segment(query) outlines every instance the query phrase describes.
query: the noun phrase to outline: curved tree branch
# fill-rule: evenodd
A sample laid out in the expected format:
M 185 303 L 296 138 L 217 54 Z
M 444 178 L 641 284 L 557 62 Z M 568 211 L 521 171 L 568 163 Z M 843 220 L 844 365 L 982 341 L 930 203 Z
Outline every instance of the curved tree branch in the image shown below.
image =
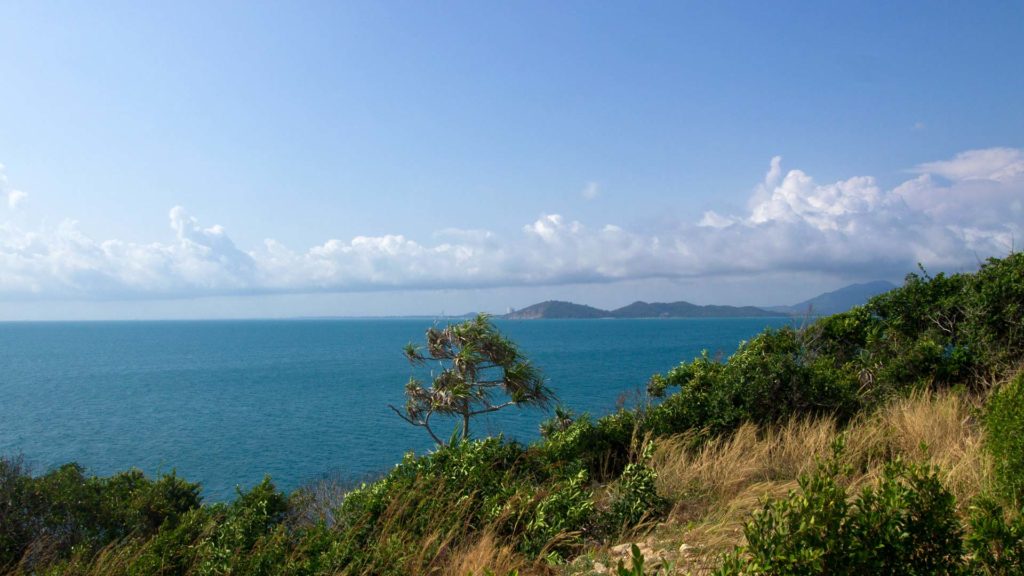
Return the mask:
M 438 438 L 429 425 L 429 420 L 433 413 L 432 411 L 427 413 L 425 419 L 421 421 L 412 419 L 404 414 L 398 409 L 389 403 L 388 407 L 396 413 L 401 418 L 412 425 L 425 428 L 428 433 L 438 445 L 443 446 L 444 442 Z

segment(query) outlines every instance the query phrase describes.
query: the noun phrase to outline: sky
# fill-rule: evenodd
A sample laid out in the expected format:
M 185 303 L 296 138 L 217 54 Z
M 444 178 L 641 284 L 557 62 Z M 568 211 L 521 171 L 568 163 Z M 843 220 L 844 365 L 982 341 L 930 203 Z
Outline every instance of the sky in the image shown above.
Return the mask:
M 684 2 L 667 2 L 0 2 L 0 320 L 204 318 L 497 313 L 553 298 L 612 308 L 638 300 L 747 305 L 791 304 L 846 284 L 881 279 L 898 282 L 921 263 L 931 273 L 972 271 L 984 258 L 1006 256 L 1024 240 L 1024 2 Z

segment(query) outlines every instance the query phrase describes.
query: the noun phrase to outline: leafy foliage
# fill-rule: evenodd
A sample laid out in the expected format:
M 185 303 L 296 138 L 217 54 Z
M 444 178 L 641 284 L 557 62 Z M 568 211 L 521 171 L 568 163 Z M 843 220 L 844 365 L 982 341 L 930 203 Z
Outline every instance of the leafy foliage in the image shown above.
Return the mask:
M 877 489 L 866 488 L 852 500 L 836 480 L 839 471 L 834 464 L 824 466 L 815 473 L 800 479 L 800 492 L 792 492 L 788 498 L 766 504 L 744 529 L 748 545 L 728 557 L 716 574 L 787 574 L 957 574 L 961 572 L 963 557 L 962 539 L 952 496 L 943 488 L 933 470 L 895 462 L 888 467 Z
M 472 320 L 442 328 L 432 327 L 426 331 L 426 350 L 409 343 L 404 354 L 414 366 L 436 360 L 442 368 L 427 387 L 417 378 L 411 378 L 406 387 L 406 402 L 404 414 L 395 407 L 391 407 L 397 414 L 411 424 L 423 427 L 438 444 L 444 444 L 431 428 L 430 419 L 436 414 L 460 417 L 462 421 L 461 440 L 469 439 L 471 417 L 497 411 L 510 406 L 546 406 L 553 398 L 553 393 L 546 386 L 540 373 L 519 351 L 515 344 L 503 337 L 484 314 Z
M 986 420 L 987 438 L 987 447 L 994 458 L 996 480 L 1003 496 L 1018 506 L 1024 505 L 1024 372 L 995 392 L 989 403 Z
M 777 330 L 768 329 L 750 341 L 741 344 L 738 351 L 725 362 L 712 359 L 706 353 L 689 363 L 684 363 L 665 374 L 652 377 L 648 390 L 655 397 L 663 396 L 668 387 L 679 387 L 679 391 L 650 411 L 647 419 L 649 431 L 657 435 L 704 428 L 713 433 L 728 432 L 744 422 L 772 423 L 797 415 L 832 414 L 844 418 L 850 417 L 858 407 L 857 394 L 858 382 L 852 371 L 834 367 L 833 363 L 810 353 L 800 333 L 790 327 Z
M 1009 518 L 1004 508 L 991 498 L 982 498 L 973 508 L 969 520 L 971 530 L 966 538 L 966 545 L 971 554 L 970 561 L 971 573 L 994 575 L 1024 574 L 1024 510 L 1017 511 Z
M 88 477 L 79 465 L 68 464 L 39 477 L 33 477 L 20 459 L 0 458 L 0 567 L 8 567 L 20 563 L 24 566 L 31 566 L 52 556 L 66 555 L 74 548 L 96 550 L 110 543 L 130 537 L 143 537 L 153 535 L 163 526 L 174 526 L 183 515 L 199 506 L 199 486 L 182 480 L 172 473 L 153 480 L 147 479 L 139 470 L 124 472 L 108 478 Z
M 705 428 L 713 434 L 728 432 L 743 422 L 771 423 L 798 415 L 830 414 L 842 422 L 861 410 L 874 408 L 892 396 L 922 388 L 938 389 L 964 383 L 974 387 L 1024 361 L 1024 254 L 1013 254 L 1004 259 L 989 259 L 976 274 L 936 275 L 908 275 L 902 287 L 873 298 L 867 305 L 818 320 L 801 331 L 790 328 L 765 331 L 744 344 L 724 362 L 704 354 L 665 373 L 653 376 L 647 388 L 652 397 L 663 398 L 671 387 L 680 389 L 646 414 L 645 429 L 657 435 Z

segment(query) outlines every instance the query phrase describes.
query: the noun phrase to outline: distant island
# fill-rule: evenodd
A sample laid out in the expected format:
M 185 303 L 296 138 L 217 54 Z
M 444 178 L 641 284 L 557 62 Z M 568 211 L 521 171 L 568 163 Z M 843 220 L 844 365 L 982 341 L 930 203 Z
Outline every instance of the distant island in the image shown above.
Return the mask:
M 785 317 L 805 315 L 828 315 L 838 313 L 863 304 L 872 297 L 895 288 L 893 283 L 885 281 L 876 281 L 867 283 L 850 285 L 832 292 L 825 293 L 794 305 L 765 307 L 714 305 L 698 305 L 683 301 L 667 303 L 637 301 L 631 304 L 612 310 L 605 310 L 586 305 L 563 301 L 551 300 L 538 303 L 519 310 L 514 310 L 499 317 L 512 320 L 557 319 L 599 319 L 606 318 L 629 319 L 658 318 L 716 318 L 739 317 Z
M 750 306 L 739 307 L 729 306 L 702 306 L 683 301 L 668 303 L 651 303 L 639 301 L 614 310 L 604 310 L 589 306 L 562 301 L 546 301 L 504 314 L 501 318 L 515 320 L 552 319 L 592 319 L 607 318 L 628 319 L 653 318 L 743 317 L 789 317 L 788 313 L 767 310 Z
M 834 291 L 825 293 L 799 303 L 789 306 L 771 306 L 764 309 L 775 312 L 782 312 L 792 315 L 811 315 L 820 316 L 841 313 L 855 306 L 865 304 L 870 298 L 889 291 L 898 286 L 888 281 L 880 280 L 858 284 L 852 284 Z

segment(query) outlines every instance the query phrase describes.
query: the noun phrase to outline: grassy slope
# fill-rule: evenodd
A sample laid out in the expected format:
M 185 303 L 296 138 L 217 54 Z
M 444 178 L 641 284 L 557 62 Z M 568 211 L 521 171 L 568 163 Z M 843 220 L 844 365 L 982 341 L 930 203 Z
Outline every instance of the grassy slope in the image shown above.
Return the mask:
M 853 491 L 877 482 L 885 465 L 896 458 L 937 465 L 943 482 L 966 513 L 966 503 L 991 490 L 991 460 L 983 450 L 977 399 L 963 393 L 925 393 L 894 401 L 873 415 L 862 416 L 841 431 L 832 418 L 794 419 L 783 425 L 760 428 L 746 424 L 730 435 L 693 448 L 692 435 L 681 435 L 659 441 L 651 464 L 658 474 L 658 490 L 673 503 L 666 520 L 652 525 L 647 530 L 625 540 L 639 542 L 651 568 L 670 567 L 665 573 L 706 574 L 718 566 L 720 555 L 744 543 L 742 526 L 765 500 L 781 498 L 798 489 L 798 476 L 812 472 L 819 462 L 830 457 L 836 437 L 846 439 L 841 461 L 855 471 L 840 480 Z M 611 543 L 603 549 L 594 550 L 574 563 L 568 574 L 597 574 L 627 558 L 627 547 Z

